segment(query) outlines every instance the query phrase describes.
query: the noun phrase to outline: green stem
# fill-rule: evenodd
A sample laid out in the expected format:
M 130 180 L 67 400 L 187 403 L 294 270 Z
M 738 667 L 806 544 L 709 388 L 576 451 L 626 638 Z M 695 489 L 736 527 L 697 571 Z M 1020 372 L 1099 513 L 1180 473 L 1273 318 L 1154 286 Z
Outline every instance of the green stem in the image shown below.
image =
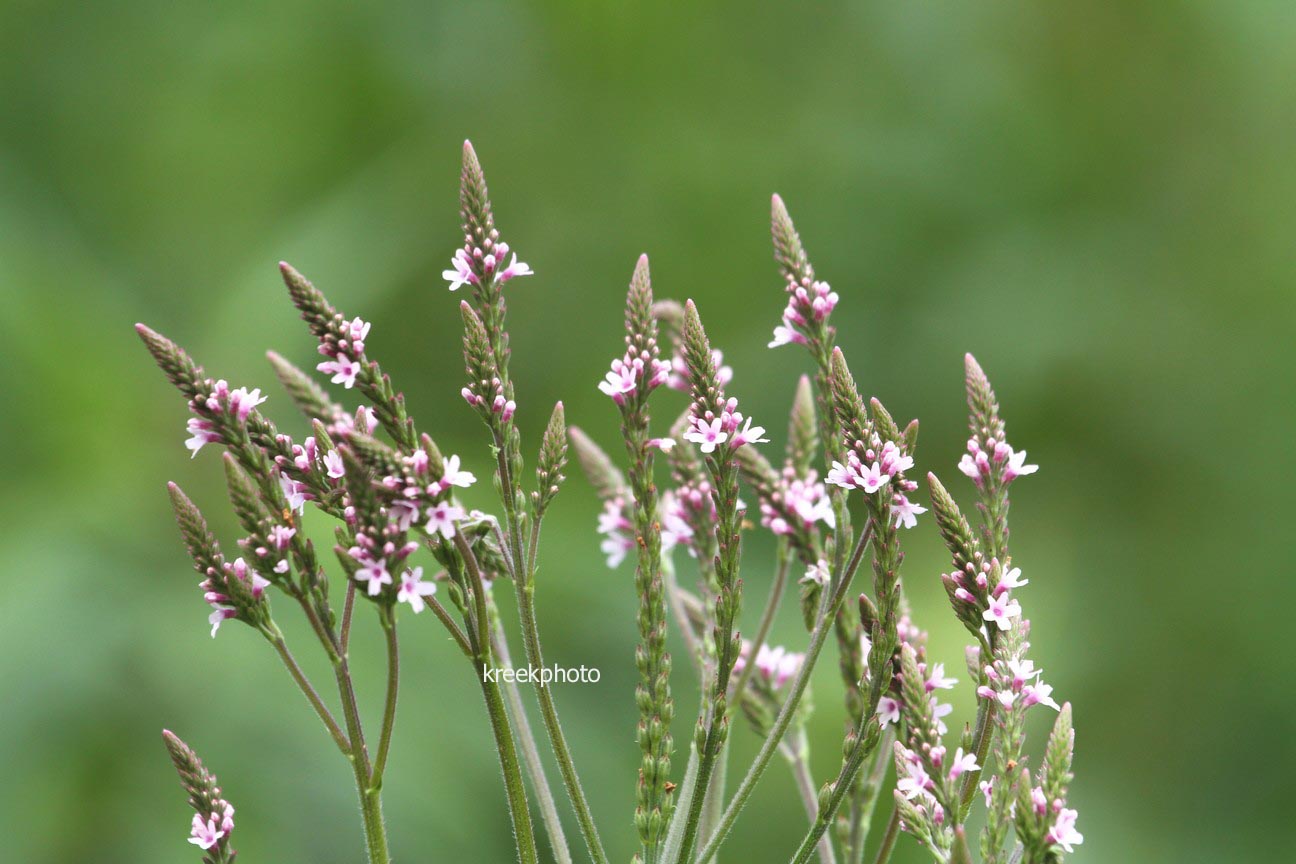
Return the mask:
M 506 708 L 498 684 L 487 680 L 487 652 L 485 648 L 475 664 L 478 678 L 483 691 L 504 779 L 507 798 L 520 862 L 524 864 L 538 864 L 538 855 L 520 766 Z
M 514 584 L 527 661 L 533 669 L 545 669 L 534 606 L 534 570 L 520 574 L 516 569 L 526 561 L 522 553 L 521 529 L 515 507 L 514 486 L 506 457 L 505 442 L 497 434 L 496 449 L 501 492 L 508 523 L 508 534 L 514 566 Z M 609 864 L 601 842 L 563 732 L 549 687 L 537 687 L 537 697 L 546 731 L 590 855 L 596 864 Z
M 979 708 L 974 736 L 977 765 L 984 765 L 993 735 L 993 716 L 996 704 L 995 699 L 983 699 Z M 981 774 L 981 769 L 964 773 L 961 789 L 959 823 L 963 822 L 969 812 L 977 790 L 977 781 Z
M 398 699 L 399 681 L 399 649 L 394 611 L 390 609 L 385 609 L 380 613 L 386 636 L 388 664 L 388 677 L 382 724 L 379 742 L 370 778 L 370 789 L 381 788 L 391 742 Z
M 790 559 L 788 552 L 788 543 L 781 537 L 778 544 L 776 573 L 754 638 L 751 643 L 753 653 L 741 672 L 732 692 L 731 702 L 735 705 L 740 705 L 746 687 L 756 667 L 754 660 L 755 654 L 767 639 L 783 595 Z
M 446 628 L 456 643 L 467 657 L 471 657 L 475 654 L 475 650 L 462 630 L 442 604 L 433 597 L 429 597 L 426 601 L 434 613 Z
M 358 711 L 356 698 L 347 660 L 344 656 L 338 656 L 333 663 L 351 749 L 348 758 L 352 765 L 359 797 L 369 860 L 370 864 L 389 864 L 386 835 L 382 815 L 380 789 L 370 788 L 370 763 Z
M 815 818 L 818 810 L 817 795 L 806 754 L 805 734 L 803 729 L 798 731 L 797 742 L 794 746 L 788 746 L 785 741 L 780 750 L 788 761 L 807 816 L 812 823 Z M 818 846 L 821 864 L 836 864 L 834 849 L 830 838 L 826 835 L 820 838 Z
M 271 623 L 264 634 L 273 646 L 294 680 L 318 715 L 344 756 L 350 752 L 350 743 L 327 707 L 291 653 L 281 632 L 275 624 Z
M 356 584 L 355 579 L 348 579 L 339 639 L 341 653 L 347 653 L 349 646 L 349 639 L 355 602 Z
M 893 750 L 894 733 L 889 728 L 884 731 L 881 743 L 874 755 L 874 763 L 865 782 L 859 785 L 854 803 L 859 805 L 852 814 L 850 837 L 850 861 L 854 864 L 862 864 L 867 841 L 882 784 L 886 776 Z
M 715 855 L 777 749 L 778 745 L 790 724 L 808 683 L 838 609 L 844 599 L 873 534 L 871 522 L 862 533 L 851 556 L 832 591 L 824 590 L 817 622 L 806 650 L 806 657 L 792 684 L 788 695 L 753 764 L 741 782 L 723 816 L 719 826 L 698 855 L 695 864 L 705 864 Z
M 874 858 L 874 864 L 885 864 L 890 858 L 899 834 L 900 820 L 899 811 L 894 806 L 880 845 Z
M 572 858 L 552 793 L 516 681 L 506 682 L 505 694 L 517 733 L 521 754 L 537 798 L 551 847 L 558 864 L 571 864 Z M 512 664 L 506 635 L 497 618 L 492 616 L 492 645 L 503 666 L 511 668 Z

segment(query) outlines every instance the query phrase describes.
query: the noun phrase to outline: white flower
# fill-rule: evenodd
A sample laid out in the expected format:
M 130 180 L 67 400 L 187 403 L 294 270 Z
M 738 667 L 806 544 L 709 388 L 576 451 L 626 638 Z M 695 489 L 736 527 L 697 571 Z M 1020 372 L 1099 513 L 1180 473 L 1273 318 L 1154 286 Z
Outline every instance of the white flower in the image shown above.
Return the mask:
M 477 278 L 473 272 L 468 254 L 465 249 L 459 248 L 452 259 L 452 269 L 444 270 L 441 277 L 450 283 L 449 288 L 452 292 L 465 284 L 477 284 Z
M 405 571 L 401 578 L 401 586 L 397 595 L 397 601 L 408 603 L 415 614 L 420 613 L 427 606 L 423 598 L 435 594 L 437 589 L 435 582 L 422 582 L 423 567 L 415 567 Z

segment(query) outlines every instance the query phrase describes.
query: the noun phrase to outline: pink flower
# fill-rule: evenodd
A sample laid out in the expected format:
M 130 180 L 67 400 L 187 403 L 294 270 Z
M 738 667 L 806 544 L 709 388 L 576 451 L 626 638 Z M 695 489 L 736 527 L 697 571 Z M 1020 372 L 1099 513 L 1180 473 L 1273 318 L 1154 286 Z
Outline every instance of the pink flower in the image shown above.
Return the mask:
M 450 291 L 455 291 L 464 284 L 477 284 L 478 280 L 472 269 L 470 259 L 466 250 L 460 247 L 452 259 L 452 269 L 443 270 L 442 278 L 448 280 Z
M 618 358 L 612 361 L 611 370 L 605 375 L 605 380 L 599 383 L 598 389 L 610 397 L 619 404 L 624 404 L 624 394 L 632 392 L 637 388 L 637 380 L 641 369 Z
M 392 577 L 387 567 L 385 559 L 377 559 L 365 563 L 355 574 L 355 580 L 367 583 L 368 596 L 376 596 L 381 593 L 383 585 L 392 584 Z
M 343 460 L 340 454 L 335 450 L 330 450 L 323 458 L 323 463 L 328 477 L 337 479 L 342 478 L 345 474 L 345 470 Z
M 279 483 L 282 491 L 286 499 L 290 510 L 300 513 L 304 511 L 304 505 L 308 494 L 306 485 L 280 474 Z
M 892 514 L 897 524 L 907 529 L 913 529 L 917 523 L 917 516 L 927 512 L 926 508 L 913 503 L 904 495 L 896 495 L 893 500 L 892 507 Z
M 421 613 L 426 607 L 426 603 L 423 598 L 434 595 L 437 589 L 435 582 L 422 582 L 423 567 L 415 567 L 405 571 L 402 575 L 400 588 L 397 595 L 397 601 L 408 603 L 415 614 Z
M 893 723 L 898 723 L 900 718 L 900 702 L 893 697 L 887 696 L 882 696 L 879 700 L 877 714 L 879 721 L 883 726 Z
M 1029 580 L 1021 579 L 1021 569 L 1015 567 L 1002 574 L 998 583 L 995 589 L 996 593 L 1000 593 L 1029 584 Z
M 958 469 L 967 476 L 975 481 L 979 482 L 981 477 L 981 471 L 972 455 L 965 453 L 961 458 L 958 464 Z
M 214 639 L 220 626 L 226 619 L 237 617 L 237 611 L 232 607 L 213 603 L 213 610 L 208 618 L 208 623 L 212 625 L 211 635 Z
M 426 513 L 428 520 L 426 528 L 429 534 L 440 533 L 446 540 L 455 537 L 455 522 L 465 516 L 463 508 L 443 501 L 428 509 Z
M 936 689 L 952 689 L 957 683 L 957 679 L 945 677 L 945 668 L 943 663 L 936 663 L 931 666 L 930 673 L 925 683 L 925 689 L 929 692 Z
M 192 436 L 185 443 L 186 448 L 191 450 L 191 458 L 195 457 L 200 449 L 208 443 L 220 443 L 222 439 L 220 434 L 214 430 L 214 426 L 210 421 L 194 417 L 187 421 L 186 431 Z
M 194 813 L 191 830 L 191 835 L 187 841 L 204 850 L 208 850 L 214 847 L 225 836 L 226 832 L 217 826 L 217 822 L 215 814 L 204 823 L 200 815 Z
M 670 452 L 677 443 L 673 438 L 666 438 L 654 438 L 649 440 L 646 446 L 650 448 L 655 448 L 665 452 Z
M 1040 681 L 1034 684 L 1024 686 L 1022 690 L 1023 704 L 1026 708 L 1036 704 L 1043 704 L 1055 710 L 1060 710 L 1060 706 L 1051 696 L 1053 687 Z
M 889 482 L 890 477 L 881 471 L 879 463 L 875 461 L 867 468 L 863 474 L 859 475 L 859 485 L 866 493 L 871 494 L 877 491 Z
M 955 757 L 950 767 L 948 776 L 951 781 L 956 780 L 962 773 L 973 771 L 978 771 L 981 767 L 977 762 L 975 753 L 970 753 L 964 754 L 960 746 L 956 751 Z
M 498 280 L 502 283 L 519 276 L 532 275 L 534 271 L 524 262 L 518 262 L 516 253 L 513 253 L 511 263 L 499 273 Z
M 269 539 L 276 550 L 283 551 L 287 549 L 291 540 L 296 535 L 296 529 L 281 525 L 275 525 L 270 530 Z
M 752 421 L 750 417 L 746 417 L 744 427 L 733 436 L 732 444 L 735 448 L 750 443 L 768 443 L 768 439 L 764 437 L 765 431 L 764 427 L 758 426 L 752 426 Z
M 475 474 L 460 469 L 461 461 L 459 455 L 451 455 L 444 461 L 444 472 L 441 482 L 444 488 L 454 487 L 467 488 L 476 482 Z
M 323 362 L 317 365 L 317 370 L 326 374 L 333 373 L 331 382 L 337 384 L 343 384 L 346 389 L 352 389 L 361 369 L 360 364 L 352 360 L 345 354 L 339 353 L 336 359 Z
M 911 800 L 926 793 L 928 788 L 934 785 L 925 770 L 919 758 L 911 751 L 905 750 L 904 755 L 905 776 L 897 779 L 896 788 L 906 799 Z
M 237 418 L 241 422 L 246 420 L 252 410 L 257 406 L 265 402 L 267 397 L 262 397 L 259 389 L 254 389 L 250 392 L 245 388 L 238 388 L 230 393 L 228 403 L 231 411 Z
M 982 616 L 984 620 L 994 622 L 1001 631 L 1009 630 L 1011 618 L 1020 617 L 1022 610 L 1020 605 L 1015 599 L 1011 599 L 1006 593 L 998 597 L 994 597 L 990 599 L 988 608 L 984 611 Z
M 786 314 L 782 320 L 782 325 L 773 329 L 773 340 L 769 342 L 767 347 L 773 348 L 788 344 L 806 344 L 807 338 L 796 330 Z
M 992 776 L 990 779 L 979 782 L 978 787 L 984 797 L 987 809 L 991 806 L 994 786 L 994 779 Z
M 1068 854 L 1074 851 L 1073 846 L 1082 844 L 1084 837 L 1074 828 L 1079 813 L 1073 809 L 1063 808 L 1058 811 L 1054 824 L 1050 829 L 1046 838 L 1049 842 L 1061 846 Z
M 1032 474 L 1036 472 L 1039 466 L 1034 464 L 1025 464 L 1026 451 L 1014 451 L 1008 446 L 1007 464 L 1004 470 L 1004 482 L 1010 482 L 1018 476 Z
M 607 567 L 612 568 L 618 567 L 624 560 L 628 552 L 634 548 L 634 542 L 632 538 L 619 532 L 610 534 L 601 542 L 600 549 L 607 557 Z
M 713 452 L 718 445 L 723 443 L 729 438 L 728 433 L 721 430 L 721 420 L 717 418 L 708 423 L 703 418 L 693 417 L 691 423 L 691 428 L 683 433 L 684 439 L 699 445 L 701 452 L 709 454 Z
M 812 582 L 821 586 L 826 586 L 829 582 L 831 577 L 828 562 L 823 559 L 819 559 L 816 563 L 810 566 L 800 581 L 803 583 L 808 583 Z

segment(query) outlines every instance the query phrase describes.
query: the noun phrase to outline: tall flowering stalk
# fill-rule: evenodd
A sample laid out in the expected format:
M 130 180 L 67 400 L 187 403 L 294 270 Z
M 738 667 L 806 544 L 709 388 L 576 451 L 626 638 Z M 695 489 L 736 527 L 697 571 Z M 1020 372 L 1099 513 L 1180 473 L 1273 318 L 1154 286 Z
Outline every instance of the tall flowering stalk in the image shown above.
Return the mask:
M 974 482 L 980 524 L 974 528 L 936 475 L 927 474 L 934 517 L 952 564 L 940 577 L 956 617 L 972 638 L 966 661 L 979 707 L 976 725 L 951 742 L 942 692 L 956 688 L 904 602 L 902 542 L 927 510 L 915 501 L 916 420 L 902 428 L 879 401 L 860 394 L 830 320 L 839 295 L 816 275 L 782 200 L 774 197 L 770 224 L 787 302 L 770 346 L 805 345 L 815 369 L 797 380 L 781 465 L 756 448 L 768 438 L 727 392 L 735 374 L 711 344 L 693 301 L 654 300 L 646 257 L 639 259 L 627 293 L 623 351 L 598 385 L 620 413 L 625 473 L 555 405 L 536 450 L 534 482 L 526 481 L 506 318 L 510 282 L 533 273 L 502 240 L 476 152 L 464 143 L 460 201 L 463 240 L 442 277 L 459 297 L 465 379 L 459 395 L 483 423 L 490 462 L 443 452 L 409 413 L 404 398 L 370 351 L 382 341 L 369 322 L 342 314 L 296 268 L 280 265 L 283 280 L 323 359 L 309 372 L 271 351 L 273 372 L 310 426 L 304 438 L 285 434 L 263 413 L 264 393 L 207 375 L 180 346 L 142 324 L 136 331 L 189 408 L 186 446 L 193 456 L 217 446 L 240 536 L 223 546 L 198 507 L 174 482 L 167 487 L 180 532 L 196 572 L 211 635 L 245 625 L 268 643 L 354 775 L 369 864 L 390 864 L 381 793 L 394 746 L 402 668 L 399 628 L 426 610 L 451 639 L 479 683 L 500 769 L 518 862 L 540 864 L 540 828 L 557 864 L 574 861 L 519 684 L 546 672 L 536 601 L 542 526 L 562 487 L 569 446 L 603 503 L 598 530 L 609 567 L 634 560 L 638 642 L 636 806 L 622 826 L 634 825 L 641 864 L 705 864 L 715 858 L 775 755 L 787 763 L 805 814 L 805 830 L 788 861 L 842 864 L 889 861 L 901 833 L 911 835 L 939 864 L 1054 864 L 1084 841 L 1068 798 L 1075 739 L 1070 704 L 1059 704 L 1029 655 L 1031 631 L 1018 590 L 1029 584 L 1008 550 L 1009 489 L 1037 468 L 1010 444 L 991 383 L 970 354 L 965 364 L 971 435 L 959 469 Z M 209 864 L 233 863 L 234 812 L 210 773 L 182 741 L 163 735 L 194 810 L 189 839 Z M 816 781 L 809 761 L 810 680 L 830 644 L 845 694 L 841 766 L 826 782 Z M 554 688 L 541 676 L 534 691 L 545 733 L 588 855 L 597 864 L 609 861 L 558 716 Z M 674 690 L 667 638 L 677 627 L 697 673 L 698 714 L 684 772 L 672 775 Z M 375 725 L 367 725 L 350 664 L 350 631 L 369 620 L 382 632 L 387 670 Z M 744 624 L 741 531 L 768 530 L 776 540 L 766 601 Z M 314 686 L 274 616 L 298 609 L 334 674 L 335 694 Z M 666 437 L 651 430 L 648 399 L 662 385 L 688 394 L 687 406 Z M 731 794 L 725 784 L 736 715 L 761 741 Z M 776 646 L 768 642 L 789 589 L 798 593 L 805 644 Z M 1030 770 L 1026 714 L 1040 704 L 1059 712 L 1037 768 Z M 459 499 L 483 467 L 493 475 L 499 514 L 470 509 Z M 527 669 L 514 668 L 500 582 L 511 583 Z M 306 519 L 333 522 L 332 566 L 306 534 Z M 870 845 L 868 829 L 878 800 L 894 802 L 883 837 Z M 655 464 L 658 451 L 668 454 L 670 482 L 660 489 Z M 694 561 L 695 582 L 675 572 L 680 549 Z M 968 834 L 980 801 L 987 808 L 978 843 Z M 854 576 L 867 564 L 873 573 L 869 590 L 858 591 Z
M 671 370 L 670 364 L 660 360 L 647 255 L 637 262 L 627 295 L 624 357 L 612 360 L 612 367 L 598 388 L 618 406 L 622 420 L 622 434 L 627 448 L 630 504 L 634 547 L 637 555 L 635 584 L 639 599 L 638 627 L 641 642 L 635 654 L 640 680 L 635 694 L 641 715 L 637 735 L 643 755 L 636 791 L 635 823 L 641 840 L 640 861 L 657 864 L 660 845 L 673 811 L 673 798 L 668 783 L 673 745 L 670 730 L 673 711 L 670 683 L 671 657 L 666 651 L 666 626 L 667 610 L 661 569 L 662 531 L 658 516 L 658 498 L 653 473 L 653 451 L 673 446 L 673 439 L 650 438 L 647 404 L 649 393 L 666 382 Z

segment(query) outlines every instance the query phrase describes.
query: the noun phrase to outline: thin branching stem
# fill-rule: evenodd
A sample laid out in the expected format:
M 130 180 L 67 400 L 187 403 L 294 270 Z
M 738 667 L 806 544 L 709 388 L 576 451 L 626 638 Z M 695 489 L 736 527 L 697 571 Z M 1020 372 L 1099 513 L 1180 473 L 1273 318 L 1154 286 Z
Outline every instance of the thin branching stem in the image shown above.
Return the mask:
M 399 665 L 399 647 L 394 610 L 384 608 L 381 612 L 382 623 L 386 638 L 388 669 L 387 685 L 382 723 L 379 741 L 371 773 L 370 788 L 375 790 L 381 788 L 391 742 L 398 700 L 400 670 Z
M 345 734 L 302 669 L 289 649 L 283 636 L 276 625 L 271 624 L 265 632 L 265 636 L 275 649 L 291 676 L 316 712 L 342 753 L 347 756 L 352 747 Z
M 873 535 L 871 522 L 861 534 L 852 555 L 834 584 L 833 591 L 824 591 L 816 624 L 807 647 L 805 659 L 792 684 L 789 693 L 756 758 L 737 789 L 716 830 L 698 855 L 695 864 L 705 864 L 714 856 L 732 828 L 736 819 L 768 765 L 791 722 L 806 688 L 838 609 L 849 590 L 850 585 Z

